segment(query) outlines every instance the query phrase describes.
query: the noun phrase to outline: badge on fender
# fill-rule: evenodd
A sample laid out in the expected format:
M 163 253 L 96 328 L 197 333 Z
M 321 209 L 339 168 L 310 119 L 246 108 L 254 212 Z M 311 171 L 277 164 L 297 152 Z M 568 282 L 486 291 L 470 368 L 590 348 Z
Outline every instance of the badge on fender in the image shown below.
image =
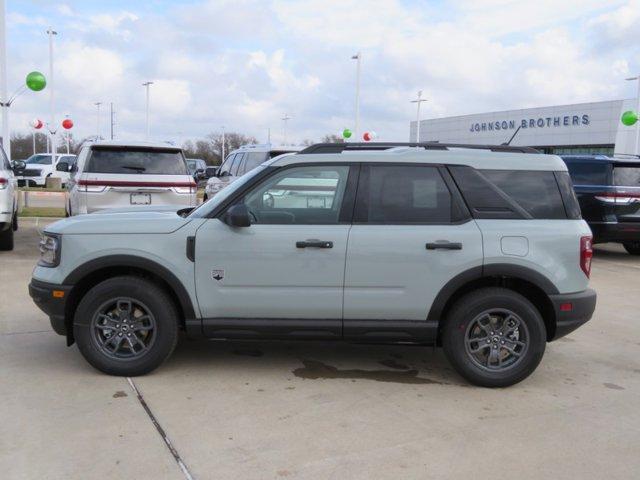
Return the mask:
M 220 281 L 224 278 L 225 271 L 222 269 L 213 269 L 211 275 L 213 280 Z

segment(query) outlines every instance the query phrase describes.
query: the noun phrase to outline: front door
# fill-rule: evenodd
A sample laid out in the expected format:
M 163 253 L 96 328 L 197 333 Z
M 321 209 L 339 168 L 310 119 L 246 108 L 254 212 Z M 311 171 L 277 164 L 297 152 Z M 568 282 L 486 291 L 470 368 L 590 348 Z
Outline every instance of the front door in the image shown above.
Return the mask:
M 244 203 L 250 211 L 253 223 L 248 227 L 230 227 L 220 218 L 207 220 L 197 231 L 195 256 L 197 294 L 203 321 L 204 334 L 212 337 L 241 338 L 256 336 L 329 338 L 341 336 L 344 269 L 350 220 L 345 217 L 351 210 L 344 199 L 350 170 L 346 165 L 284 167 L 251 188 L 237 203 Z

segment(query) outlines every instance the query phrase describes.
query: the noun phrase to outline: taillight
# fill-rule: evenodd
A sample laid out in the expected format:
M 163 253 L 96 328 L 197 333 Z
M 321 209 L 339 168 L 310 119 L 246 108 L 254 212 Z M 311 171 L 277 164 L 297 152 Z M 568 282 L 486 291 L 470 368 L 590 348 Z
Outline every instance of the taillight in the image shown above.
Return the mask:
M 613 204 L 626 205 L 637 202 L 640 202 L 640 194 L 632 193 L 622 193 L 604 192 L 606 193 L 599 194 L 594 197 L 595 199 L 605 203 Z
M 8 185 L 8 181 L 6 178 L 0 177 L 0 190 L 2 190 L 6 189 Z
M 590 276 L 591 266 L 593 254 L 592 241 L 592 236 L 584 236 L 580 238 L 580 267 L 585 274 L 589 278 Z

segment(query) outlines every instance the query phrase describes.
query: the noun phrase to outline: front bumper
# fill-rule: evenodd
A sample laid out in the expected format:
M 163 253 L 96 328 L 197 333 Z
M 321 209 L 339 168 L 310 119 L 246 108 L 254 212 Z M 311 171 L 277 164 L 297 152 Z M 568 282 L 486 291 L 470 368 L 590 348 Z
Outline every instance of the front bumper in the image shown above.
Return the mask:
M 49 316 L 53 330 L 60 335 L 67 335 L 66 317 L 65 312 L 68 299 L 72 286 L 54 284 L 32 279 L 29 285 L 29 293 L 34 302 L 43 312 Z
M 549 297 L 553 303 L 556 321 L 556 328 L 555 333 L 550 340 L 554 340 L 563 337 L 578 328 L 591 319 L 595 309 L 597 296 L 593 289 L 588 289 L 581 292 L 568 294 L 549 295 Z

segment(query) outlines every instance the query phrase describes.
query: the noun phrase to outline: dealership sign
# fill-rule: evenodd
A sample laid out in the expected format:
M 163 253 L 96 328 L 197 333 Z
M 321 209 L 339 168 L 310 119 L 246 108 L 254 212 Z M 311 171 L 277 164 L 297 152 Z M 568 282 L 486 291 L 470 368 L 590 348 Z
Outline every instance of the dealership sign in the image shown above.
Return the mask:
M 582 115 L 570 115 L 549 117 L 525 118 L 519 121 L 515 120 L 502 120 L 487 122 L 476 122 L 471 124 L 469 132 L 477 132 L 507 130 L 514 129 L 518 127 L 524 128 L 550 128 L 574 126 L 586 126 L 590 124 L 590 119 L 587 113 Z

